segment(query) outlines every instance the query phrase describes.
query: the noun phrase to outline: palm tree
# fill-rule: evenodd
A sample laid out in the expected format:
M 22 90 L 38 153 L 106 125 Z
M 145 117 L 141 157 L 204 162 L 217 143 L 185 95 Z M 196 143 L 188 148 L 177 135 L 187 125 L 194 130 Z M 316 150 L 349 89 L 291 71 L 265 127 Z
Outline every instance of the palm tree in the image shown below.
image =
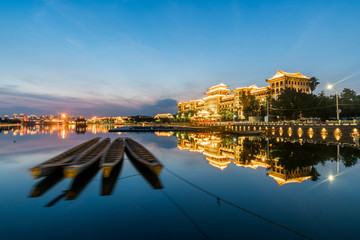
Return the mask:
M 314 90 L 315 92 L 316 87 L 320 84 L 317 78 L 315 77 L 311 77 L 309 81 L 309 87 L 311 91 L 312 94 L 313 92 Z

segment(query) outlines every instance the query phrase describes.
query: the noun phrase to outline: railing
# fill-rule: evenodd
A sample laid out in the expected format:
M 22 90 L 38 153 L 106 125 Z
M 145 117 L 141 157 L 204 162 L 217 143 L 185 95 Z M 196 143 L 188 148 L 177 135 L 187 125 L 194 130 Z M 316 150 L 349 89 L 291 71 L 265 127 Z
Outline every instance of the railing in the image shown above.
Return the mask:
M 255 126 L 357 126 L 360 124 L 358 123 L 343 122 L 339 123 L 303 123 L 283 122 L 268 122 L 270 123 L 262 122 L 233 122 L 235 123 L 229 122 L 224 122 L 220 123 L 204 123 L 199 125 L 206 126 Z

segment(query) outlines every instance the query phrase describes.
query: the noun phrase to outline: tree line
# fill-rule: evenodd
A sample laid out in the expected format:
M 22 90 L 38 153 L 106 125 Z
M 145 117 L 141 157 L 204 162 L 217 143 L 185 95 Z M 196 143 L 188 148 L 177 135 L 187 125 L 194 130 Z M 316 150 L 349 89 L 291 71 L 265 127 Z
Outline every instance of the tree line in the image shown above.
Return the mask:
M 336 119 L 336 95 L 325 96 L 324 90 L 318 94 L 308 94 L 301 92 L 296 92 L 296 90 L 287 88 L 275 99 L 271 99 L 271 115 L 286 120 L 294 120 L 302 118 L 321 118 L 321 120 L 332 119 Z M 341 111 L 340 118 L 346 118 L 348 119 L 360 116 L 360 96 L 353 90 L 345 87 L 339 95 L 339 108 Z

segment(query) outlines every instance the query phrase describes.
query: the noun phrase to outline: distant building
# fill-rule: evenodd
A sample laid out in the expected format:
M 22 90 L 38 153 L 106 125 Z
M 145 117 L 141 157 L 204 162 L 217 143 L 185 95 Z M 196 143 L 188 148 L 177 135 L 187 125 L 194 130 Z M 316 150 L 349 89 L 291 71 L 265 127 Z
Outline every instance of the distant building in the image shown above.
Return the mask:
M 259 101 L 260 105 L 265 105 L 267 97 L 276 97 L 286 88 L 291 88 L 304 93 L 309 93 L 309 82 L 310 78 L 300 73 L 289 73 L 279 70 L 272 78 L 266 79 L 266 82 L 270 83 L 270 86 L 260 87 L 253 85 L 245 87 L 240 87 L 233 90 L 229 89 L 227 85 L 221 83 L 208 89 L 208 91 L 204 94 L 207 96 L 201 99 L 193 100 L 187 102 L 181 101 L 178 104 L 178 114 L 193 112 L 195 114 L 211 119 L 211 118 L 215 119 L 221 117 L 219 114 L 222 110 L 227 110 L 232 112 L 237 115 L 240 119 L 244 119 L 243 108 L 241 101 L 241 95 L 244 93 L 252 95 Z
M 134 116 L 130 116 L 124 117 L 122 119 L 126 121 L 130 121 L 143 122 L 152 122 L 154 121 L 154 117 L 150 116 L 138 115 Z
M 122 124 L 126 121 L 124 121 L 125 118 L 119 116 L 117 117 L 106 117 L 102 118 L 94 117 L 90 119 L 87 120 L 88 123 L 105 124 Z M 78 116 L 78 120 L 80 120 L 85 118 L 82 116 Z
M 172 114 L 168 113 L 164 113 L 162 114 L 158 114 L 153 118 L 156 119 L 173 119 L 174 118 Z

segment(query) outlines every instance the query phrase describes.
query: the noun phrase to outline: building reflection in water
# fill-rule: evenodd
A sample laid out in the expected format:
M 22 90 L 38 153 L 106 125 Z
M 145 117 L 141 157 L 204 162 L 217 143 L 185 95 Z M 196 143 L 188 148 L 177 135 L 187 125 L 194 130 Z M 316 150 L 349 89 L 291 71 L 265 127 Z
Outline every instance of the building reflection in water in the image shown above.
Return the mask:
M 311 174 L 310 170 L 310 166 L 302 167 L 297 167 L 296 169 L 290 170 L 287 169 L 279 163 L 279 160 L 275 158 L 271 167 L 271 171 L 266 174 L 276 180 L 280 187 L 281 186 L 287 183 L 292 183 L 296 182 L 299 183 L 312 177 Z
M 293 140 L 290 143 L 283 138 L 245 137 L 223 136 L 210 133 L 175 133 L 178 140 L 178 148 L 181 150 L 187 150 L 202 153 L 210 165 L 223 170 L 228 167 L 231 163 L 239 167 L 252 168 L 250 169 L 264 168 L 268 171 L 266 175 L 272 178 L 281 186 L 288 183 L 301 183 L 306 180 L 310 179 L 314 181 L 318 180 L 320 176 L 315 167 L 319 163 L 323 164 L 327 161 L 337 161 L 337 166 L 339 166 L 339 145 L 314 144 L 306 143 L 303 139 Z M 357 163 L 357 160 L 360 156 L 360 150 L 349 147 L 342 147 L 342 159 L 344 166 L 351 166 Z M 297 135 L 301 138 L 303 131 L 299 130 Z M 291 131 L 289 135 L 293 135 Z

